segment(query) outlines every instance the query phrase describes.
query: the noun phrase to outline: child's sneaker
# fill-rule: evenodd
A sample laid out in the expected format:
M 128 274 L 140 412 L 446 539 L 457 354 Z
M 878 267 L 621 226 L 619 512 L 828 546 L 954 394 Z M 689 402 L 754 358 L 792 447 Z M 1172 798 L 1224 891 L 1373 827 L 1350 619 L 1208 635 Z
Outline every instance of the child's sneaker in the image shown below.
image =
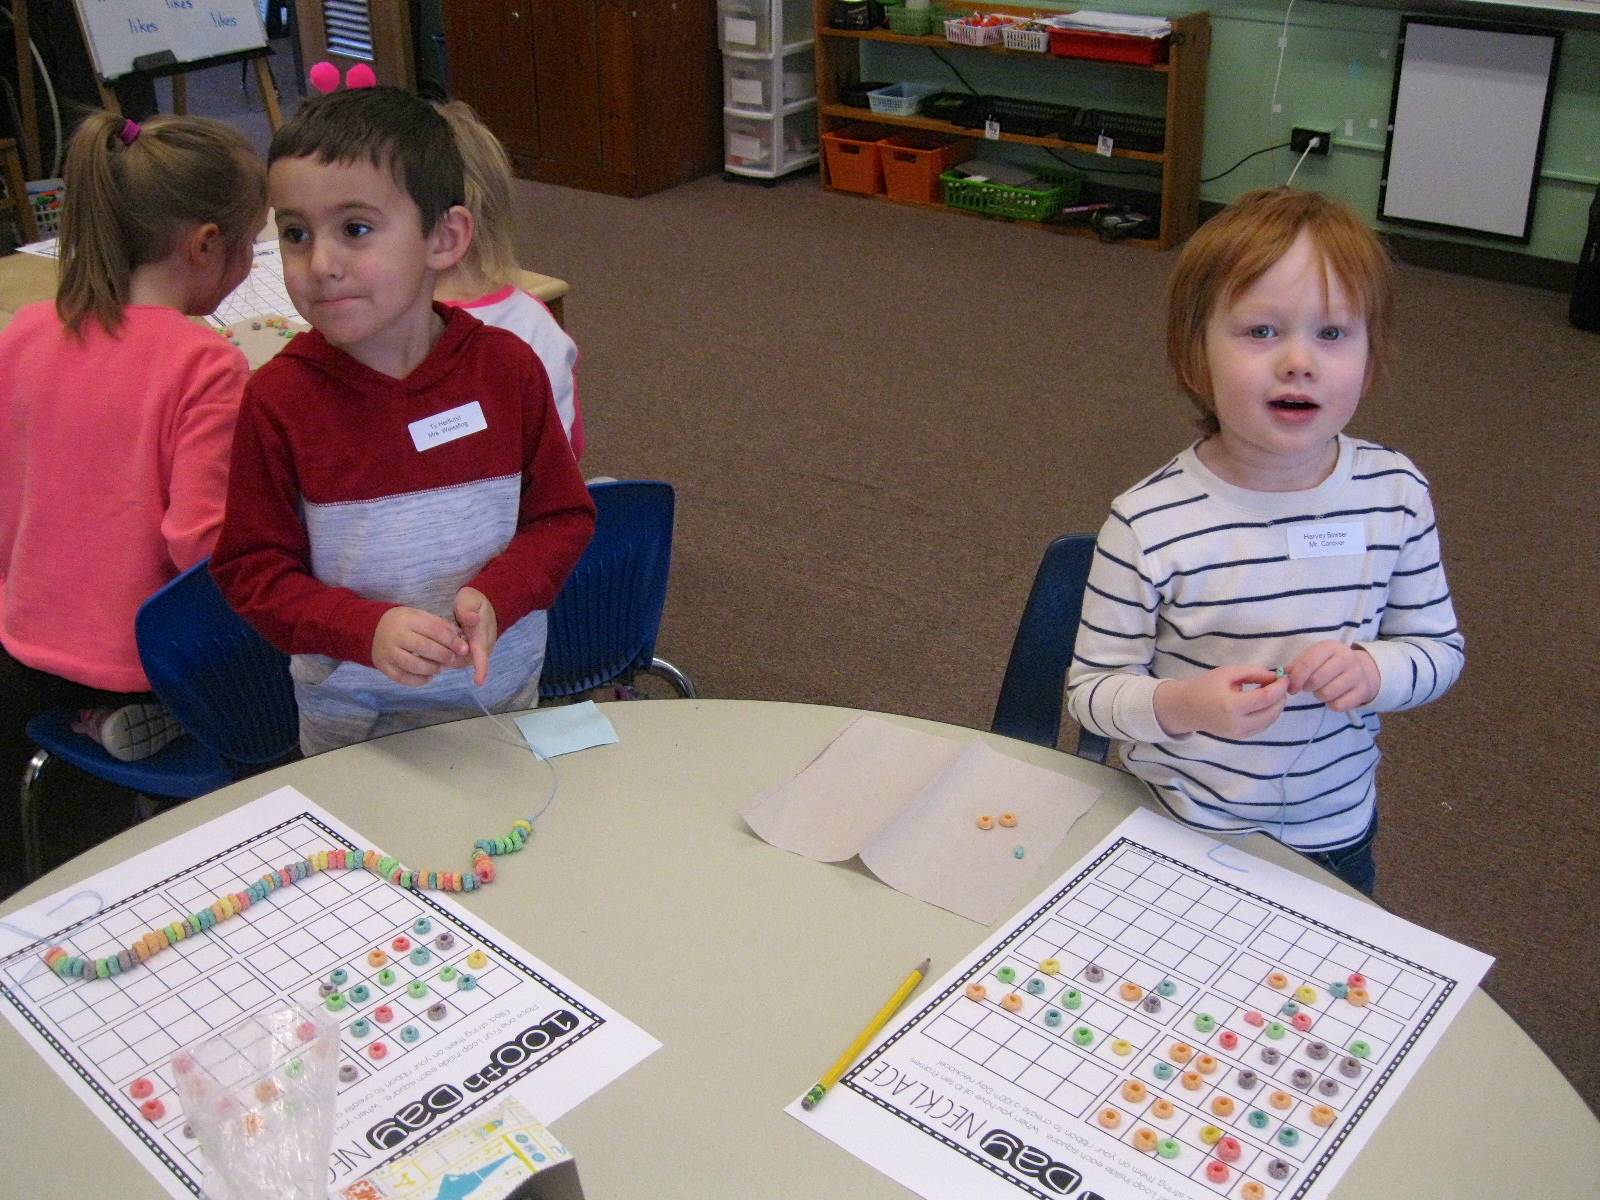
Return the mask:
M 184 734 L 183 728 L 161 704 L 148 703 L 129 705 L 117 708 L 83 710 L 73 729 L 98 742 L 112 757 L 124 762 L 136 761 L 153 755 Z

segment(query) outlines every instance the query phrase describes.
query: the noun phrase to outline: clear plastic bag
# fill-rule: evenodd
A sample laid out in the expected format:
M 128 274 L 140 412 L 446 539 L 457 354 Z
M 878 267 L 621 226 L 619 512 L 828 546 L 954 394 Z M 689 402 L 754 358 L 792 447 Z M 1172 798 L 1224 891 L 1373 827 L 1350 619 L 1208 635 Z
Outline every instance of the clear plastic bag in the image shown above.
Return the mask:
M 209 1200 L 326 1200 L 328 1185 L 328 1164 L 336 1115 L 340 1027 L 325 1014 L 290 1002 L 277 1009 L 256 1015 L 175 1055 L 171 1064 L 186 1118 L 206 1158 L 206 1194 Z

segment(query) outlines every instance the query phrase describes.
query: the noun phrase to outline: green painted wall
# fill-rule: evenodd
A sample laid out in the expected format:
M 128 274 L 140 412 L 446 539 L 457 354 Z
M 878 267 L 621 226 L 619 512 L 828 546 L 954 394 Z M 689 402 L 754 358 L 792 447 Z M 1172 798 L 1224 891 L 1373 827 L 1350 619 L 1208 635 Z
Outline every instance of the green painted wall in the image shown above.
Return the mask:
M 1383 228 L 1576 262 L 1587 226 L 1588 210 L 1600 172 L 1600 32 L 1565 28 L 1536 201 L 1532 238 L 1526 245 L 1465 234 L 1447 234 L 1379 222 L 1376 214 L 1401 12 L 1352 5 L 1305 2 L 1294 4 L 1278 88 L 1278 112 L 1272 102 L 1285 6 L 1246 0 L 1211 5 L 1212 47 L 1209 63 L 1202 178 L 1218 175 L 1252 151 L 1286 141 L 1293 126 L 1333 129 L 1333 149 L 1328 158 L 1307 158 L 1295 184 L 1338 195 Z M 1028 61 L 1017 55 L 985 57 L 952 49 L 940 52 L 978 89 L 1074 103 L 1159 111 L 1160 81 L 1154 77 L 1111 68 Z M 937 80 L 953 89 L 959 86 L 952 74 L 920 48 L 876 44 L 863 56 L 863 69 L 878 78 Z M 1284 182 L 1298 157 L 1286 149 L 1258 156 L 1223 178 L 1202 186 L 1202 199 L 1224 203 L 1248 189 Z M 1152 0 L 1137 5 L 1093 4 L 1104 9 L 1170 15 L 1195 10 L 1196 5 Z M 1489 155 L 1493 146 L 1462 145 L 1463 155 Z M 1079 5 L 1040 4 L 1041 10 Z

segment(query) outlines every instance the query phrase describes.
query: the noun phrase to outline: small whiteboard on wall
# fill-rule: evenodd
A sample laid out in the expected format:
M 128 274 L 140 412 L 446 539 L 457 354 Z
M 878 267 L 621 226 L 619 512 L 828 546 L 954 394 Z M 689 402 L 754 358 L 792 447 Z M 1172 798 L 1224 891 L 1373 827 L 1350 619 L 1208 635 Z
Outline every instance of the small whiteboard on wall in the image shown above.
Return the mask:
M 1378 215 L 1386 220 L 1486 234 L 1524 242 L 1528 241 L 1561 34 L 1552 30 L 1407 17 L 1403 20 Z
M 134 72 L 190 64 L 269 47 L 257 0 L 74 0 L 97 75 L 103 80 L 114 80 Z

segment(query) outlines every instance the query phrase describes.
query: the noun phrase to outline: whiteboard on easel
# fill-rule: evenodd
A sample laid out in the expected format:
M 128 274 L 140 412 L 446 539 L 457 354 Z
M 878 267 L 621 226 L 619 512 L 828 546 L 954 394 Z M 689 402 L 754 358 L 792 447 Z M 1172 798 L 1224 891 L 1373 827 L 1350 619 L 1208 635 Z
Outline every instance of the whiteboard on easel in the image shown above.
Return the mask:
M 269 47 L 257 0 L 74 0 L 98 77 L 108 81 L 158 66 L 199 62 L 221 56 Z

